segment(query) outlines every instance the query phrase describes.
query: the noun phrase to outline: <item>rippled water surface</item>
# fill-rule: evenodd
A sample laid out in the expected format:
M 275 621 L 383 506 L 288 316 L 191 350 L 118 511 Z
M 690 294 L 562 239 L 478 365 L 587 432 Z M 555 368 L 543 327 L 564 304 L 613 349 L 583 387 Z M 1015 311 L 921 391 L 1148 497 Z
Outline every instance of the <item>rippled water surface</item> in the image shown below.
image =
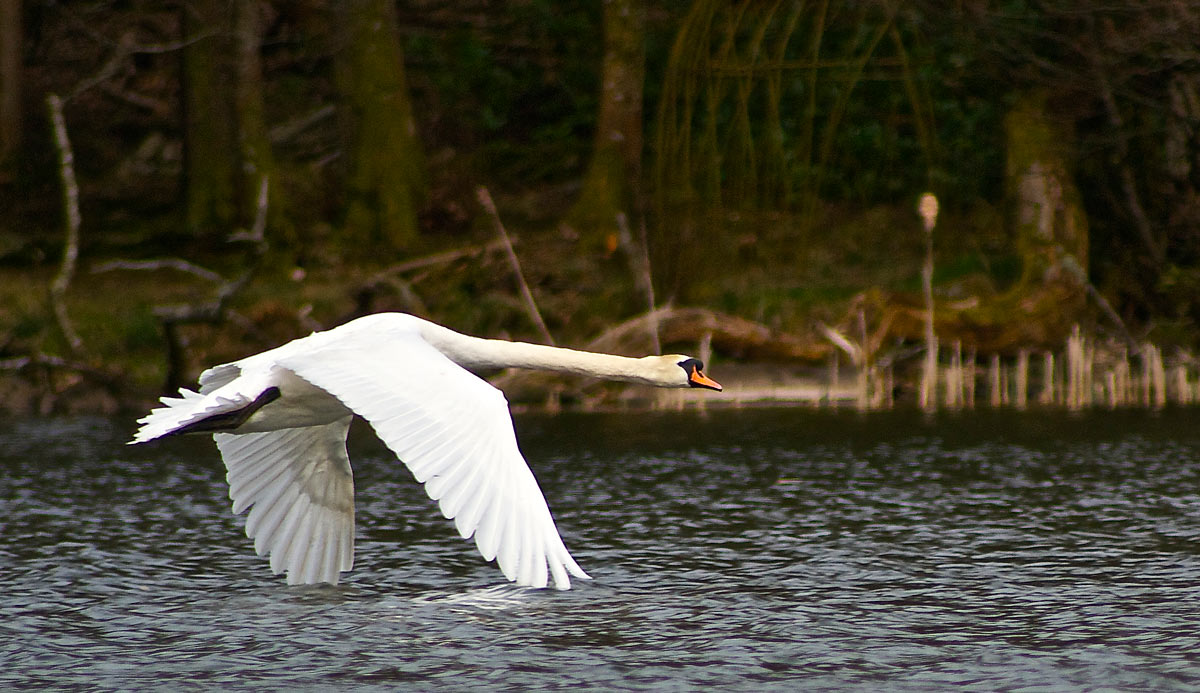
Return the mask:
M 288 587 L 256 556 L 229 508 L 219 456 L 209 439 L 193 438 L 125 448 L 131 422 L 93 419 L 23 421 L 0 423 L 0 688 L 50 686 L 110 689 L 247 688 L 520 689 L 580 687 L 597 689 L 848 690 L 1029 689 L 1196 690 L 1200 677 L 1200 411 L 1112 414 L 1073 418 L 1058 414 L 871 415 L 786 409 L 672 414 L 524 416 L 517 431 L 570 549 L 595 579 L 567 591 L 515 589 L 443 520 L 411 477 L 363 428 L 351 440 L 358 490 L 358 566 L 339 587 Z

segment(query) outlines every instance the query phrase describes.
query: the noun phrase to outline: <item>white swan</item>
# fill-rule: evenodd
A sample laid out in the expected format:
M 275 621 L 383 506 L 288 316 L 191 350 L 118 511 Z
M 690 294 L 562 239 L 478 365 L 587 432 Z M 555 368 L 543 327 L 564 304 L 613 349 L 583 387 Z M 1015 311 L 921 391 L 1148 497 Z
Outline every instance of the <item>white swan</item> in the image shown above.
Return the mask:
M 523 586 L 546 587 L 548 569 L 558 589 L 569 589 L 569 575 L 587 578 L 565 548 L 536 481 L 519 450 L 504 394 L 465 369 L 520 367 L 561 372 L 668 387 L 722 388 L 704 374 L 699 360 L 679 355 L 631 358 L 524 343 L 470 337 L 410 315 L 389 313 L 368 316 L 201 373 L 199 393 L 184 389 L 143 418 L 131 444 L 179 433 L 212 432 L 225 464 L 234 514 L 250 509 L 245 529 L 259 555 L 269 555 L 274 573 L 286 572 L 288 584 L 337 583 L 340 572 L 352 569 L 354 522 L 353 480 L 345 443 L 352 414 L 360 414 L 409 469 L 465 539 L 472 537 L 485 560 L 496 559 L 506 578 Z

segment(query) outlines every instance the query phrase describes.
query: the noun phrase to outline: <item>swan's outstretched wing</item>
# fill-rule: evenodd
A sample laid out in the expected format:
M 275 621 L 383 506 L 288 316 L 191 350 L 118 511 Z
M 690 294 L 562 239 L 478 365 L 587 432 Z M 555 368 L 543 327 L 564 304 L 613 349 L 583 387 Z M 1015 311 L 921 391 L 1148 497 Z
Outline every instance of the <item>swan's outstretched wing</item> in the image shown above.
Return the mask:
M 546 587 L 548 569 L 558 589 L 569 588 L 569 574 L 587 578 L 564 547 L 536 480 L 519 451 L 507 403 L 501 392 L 448 359 L 414 332 L 370 338 L 360 331 L 354 340 L 333 340 L 298 353 L 282 356 L 276 363 L 338 398 L 346 406 L 366 419 L 385 443 L 404 462 L 447 518 L 453 519 L 462 538 L 474 536 L 477 547 L 486 560 L 496 559 L 507 578 L 525 586 Z
M 339 571 L 351 570 L 353 562 L 354 523 L 354 492 L 352 475 L 345 444 L 351 416 L 329 424 L 244 434 L 216 433 L 214 437 L 226 465 L 234 514 L 250 508 L 246 526 L 246 534 L 255 541 L 256 553 L 270 556 L 271 567 L 276 574 L 286 571 L 288 584 L 338 583 Z

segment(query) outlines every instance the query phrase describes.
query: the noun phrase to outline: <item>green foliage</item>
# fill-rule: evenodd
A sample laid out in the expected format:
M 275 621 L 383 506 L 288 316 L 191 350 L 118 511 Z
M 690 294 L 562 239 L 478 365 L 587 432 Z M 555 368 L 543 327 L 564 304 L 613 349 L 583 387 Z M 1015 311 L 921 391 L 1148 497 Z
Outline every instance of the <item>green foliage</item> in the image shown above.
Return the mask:
M 541 0 L 507 4 L 504 12 L 491 15 L 487 23 L 457 26 L 446 30 L 405 33 L 406 56 L 413 73 L 414 100 L 422 107 L 422 127 L 441 145 L 474 151 L 488 173 L 535 184 L 579 174 L 595 122 L 598 89 L 597 74 L 600 61 L 599 4 L 579 1 L 556 3 Z

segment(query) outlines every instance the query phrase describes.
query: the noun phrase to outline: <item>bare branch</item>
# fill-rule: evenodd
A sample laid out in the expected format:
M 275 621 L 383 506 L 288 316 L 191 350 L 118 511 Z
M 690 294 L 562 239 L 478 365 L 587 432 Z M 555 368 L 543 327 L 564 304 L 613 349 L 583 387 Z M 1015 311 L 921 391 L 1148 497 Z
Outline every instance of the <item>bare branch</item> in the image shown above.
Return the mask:
M 104 93 L 160 116 L 167 116 L 171 110 L 171 106 L 167 101 L 147 96 L 119 88 L 115 85 L 101 83 L 99 87 Z
M 1155 266 L 1160 268 L 1165 262 L 1165 252 L 1154 232 L 1153 227 L 1142 203 L 1128 158 L 1128 146 L 1125 134 L 1126 130 L 1124 118 L 1117 102 L 1101 50 L 1093 38 L 1088 43 L 1087 58 L 1095 79 L 1109 122 L 1117 136 L 1117 154 L 1120 183 L 1135 227 Z
M 822 322 L 816 324 L 828 340 L 847 354 L 855 365 L 861 365 L 863 360 L 863 350 L 852 342 L 838 331 Z
M 505 249 L 504 240 L 500 239 L 486 244 L 433 254 L 394 264 L 374 274 L 363 283 L 368 287 L 388 282 L 398 275 L 414 270 L 450 263 L 462 259 L 477 257 Z M 514 237 L 509 240 L 515 245 L 518 239 Z
M 656 301 L 647 246 L 647 237 L 644 220 L 641 225 L 639 242 L 635 244 L 624 213 L 619 211 L 616 216 L 619 242 L 624 248 L 629 259 L 635 283 L 643 294 L 646 300 L 648 315 L 655 315 Z M 661 348 L 658 323 L 651 318 L 648 325 L 654 353 L 661 354 Z
M 33 354 L 4 359 L 0 359 L 0 371 L 6 371 L 19 372 L 35 366 L 72 371 L 89 376 L 108 386 L 114 386 L 120 384 L 114 374 L 86 363 L 48 354 L 35 353 Z
M 140 54 L 159 54 L 181 50 L 201 40 L 217 35 L 217 31 L 206 30 L 189 37 L 186 37 L 177 41 L 153 44 L 134 44 L 129 47 L 129 52 Z
M 214 31 L 205 31 L 193 36 L 177 41 L 158 44 L 137 44 L 135 38 L 135 32 L 130 30 L 114 41 L 94 31 L 87 23 L 80 20 L 71 13 L 66 13 L 72 22 L 99 42 L 112 45 L 114 50 L 108 60 L 91 76 L 81 81 L 65 95 L 62 101 L 70 101 L 80 94 L 109 80 L 121 72 L 122 68 L 132 69 L 130 61 L 134 54 L 158 54 L 179 50 L 193 43 L 214 35 Z M 106 92 L 140 106 L 156 112 L 165 112 L 162 101 L 148 99 L 113 88 L 105 88 Z
M 62 181 L 66 229 L 62 264 L 50 287 L 50 299 L 58 326 L 72 353 L 79 354 L 83 349 L 83 342 L 70 321 L 65 302 L 65 295 L 76 270 L 81 220 L 79 208 L 79 191 L 74 169 L 73 153 L 66 128 L 61 99 L 56 94 L 50 93 L 47 98 L 56 146 L 59 152 L 60 176 Z
M 284 143 L 315 124 L 335 114 L 336 110 L 333 105 L 325 105 L 313 111 L 281 124 L 270 129 L 269 136 L 271 143 L 276 145 Z
M 422 273 L 408 279 L 399 276 L 411 271 L 452 263 L 464 259 L 478 257 L 505 250 L 505 243 L 502 238 L 488 243 L 429 255 L 397 263 L 371 275 L 356 288 L 355 293 L 358 312 L 364 314 L 370 312 L 374 298 L 380 289 L 386 287 L 395 291 L 410 311 L 420 314 L 428 313 L 428 309 L 417 293 L 413 286 L 428 274 Z M 515 244 L 518 239 L 510 237 L 510 242 Z
M 248 241 L 260 244 L 265 243 L 265 230 L 268 208 L 268 178 L 264 176 L 260 182 L 259 190 L 256 202 L 256 217 L 250 230 L 236 232 L 230 235 L 229 241 Z
M 1087 293 L 1119 330 L 1131 353 L 1136 355 L 1140 353 L 1141 347 L 1131 334 L 1121 317 L 1099 290 L 1089 281 L 1085 272 L 1074 256 L 1065 253 L 1059 265 L 1064 269 L 1084 288 Z
M 136 261 L 118 260 L 102 263 L 92 267 L 90 273 L 97 274 L 120 270 L 141 271 L 153 271 L 169 269 L 187 273 L 210 282 L 219 283 L 225 281 L 224 277 L 213 271 L 179 258 L 164 258 L 155 260 Z
M 486 187 L 477 188 L 477 198 L 485 210 L 492 218 L 518 282 L 519 288 L 530 316 L 541 332 L 545 343 L 553 345 L 554 341 L 538 309 L 531 291 L 522 273 L 519 261 L 516 255 L 509 237 L 501 221 L 494 203 Z

